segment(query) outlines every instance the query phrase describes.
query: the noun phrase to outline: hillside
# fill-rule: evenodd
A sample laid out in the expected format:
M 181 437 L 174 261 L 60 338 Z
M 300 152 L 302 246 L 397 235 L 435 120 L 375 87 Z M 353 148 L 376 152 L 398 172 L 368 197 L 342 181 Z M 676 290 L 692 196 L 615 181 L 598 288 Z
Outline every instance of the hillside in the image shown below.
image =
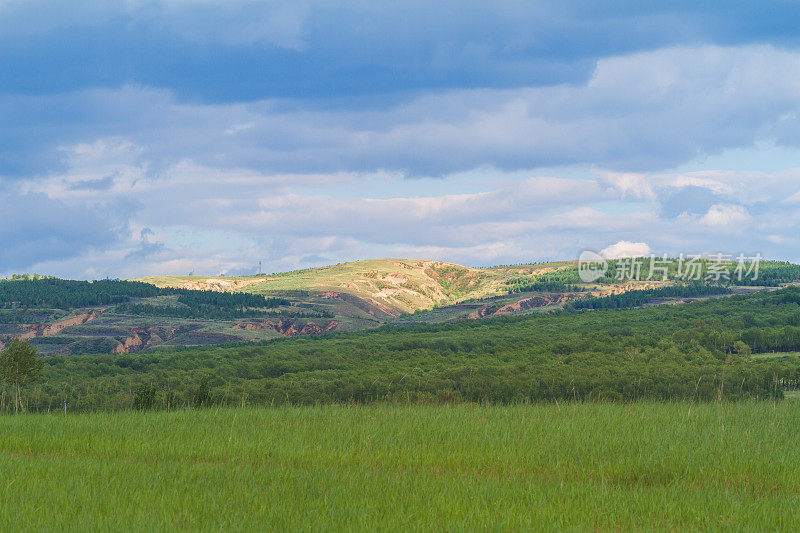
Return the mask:
M 575 265 L 575 261 L 486 268 L 472 268 L 448 262 L 414 259 L 372 259 L 345 263 L 278 274 L 241 277 L 168 276 L 145 277 L 138 280 L 162 287 L 248 292 L 259 294 L 282 293 L 288 291 L 308 291 L 334 299 L 341 293 L 357 297 L 385 313 L 392 316 L 453 304 L 470 299 L 479 299 L 508 293 L 506 282 L 512 278 L 544 274 Z
M 46 355 L 145 351 L 153 348 L 264 341 L 281 337 L 364 330 L 386 325 L 437 323 L 515 315 L 684 303 L 716 296 L 779 287 L 800 279 L 800 266 L 786 263 L 764 262 L 760 279 L 744 285 L 706 280 L 688 282 L 677 277 L 678 265 L 672 262 L 670 281 L 630 281 L 621 276 L 623 266 L 611 260 L 606 273 L 591 284 L 581 281 L 576 261 L 481 268 L 472 268 L 440 261 L 412 259 L 374 259 L 277 274 L 241 277 L 156 276 L 134 281 L 102 280 L 91 282 L 22 275 L 0 282 L 0 347 L 12 337 L 30 340 Z M 704 277 L 710 267 L 704 263 Z

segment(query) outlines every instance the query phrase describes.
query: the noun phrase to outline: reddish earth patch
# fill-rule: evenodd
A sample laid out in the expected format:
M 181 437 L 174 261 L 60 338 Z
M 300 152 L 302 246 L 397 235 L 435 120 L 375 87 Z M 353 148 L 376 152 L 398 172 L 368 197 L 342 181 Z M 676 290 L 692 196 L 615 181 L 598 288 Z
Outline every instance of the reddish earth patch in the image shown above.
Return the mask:
M 17 338 L 23 340 L 31 339 L 37 337 L 45 337 L 55 335 L 59 333 L 67 327 L 75 325 L 80 325 L 95 319 L 99 316 L 99 311 L 90 311 L 90 312 L 77 315 L 48 324 L 25 324 L 20 326 L 26 329 L 25 333 L 14 336 Z
M 378 302 L 373 299 L 368 300 L 345 292 L 326 291 L 319 294 L 323 298 L 337 300 L 352 305 L 358 309 L 372 316 L 380 318 L 396 316 L 396 313 L 386 309 Z
M 492 305 L 485 306 L 469 314 L 467 318 L 474 319 L 483 318 L 491 316 L 495 314 L 500 308 L 500 306 L 496 304 Z
M 565 303 L 580 298 L 581 296 L 569 294 L 553 294 L 551 295 L 539 295 L 522 299 L 516 302 L 501 307 L 495 304 L 486 306 L 468 315 L 468 318 L 473 319 L 511 314 L 535 308 L 538 308 Z
M 338 300 L 339 301 L 346 301 L 345 297 L 340 293 L 331 291 L 327 291 L 329 292 L 322 292 L 320 295 L 322 298 Z
M 134 329 L 132 334 L 120 340 L 118 344 L 114 349 L 113 352 L 118 354 L 129 353 L 142 350 L 164 342 L 175 336 L 182 329 L 180 328 L 142 327 Z

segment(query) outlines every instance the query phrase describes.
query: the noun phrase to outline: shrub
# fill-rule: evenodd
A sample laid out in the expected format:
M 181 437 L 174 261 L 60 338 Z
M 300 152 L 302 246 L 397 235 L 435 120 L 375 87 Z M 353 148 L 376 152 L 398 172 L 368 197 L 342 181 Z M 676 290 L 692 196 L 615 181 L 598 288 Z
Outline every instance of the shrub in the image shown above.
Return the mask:
M 155 384 L 141 383 L 135 393 L 133 403 L 134 409 L 141 410 L 149 410 L 153 408 L 155 404 L 156 394 L 156 388 Z

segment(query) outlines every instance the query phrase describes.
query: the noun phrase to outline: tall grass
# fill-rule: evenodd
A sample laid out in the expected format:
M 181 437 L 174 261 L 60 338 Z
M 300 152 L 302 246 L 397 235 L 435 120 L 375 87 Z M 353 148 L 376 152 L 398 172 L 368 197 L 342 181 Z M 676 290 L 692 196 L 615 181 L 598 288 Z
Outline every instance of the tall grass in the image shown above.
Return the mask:
M 142 413 L 98 413 L 69 416 L 37 415 L 0 417 L 0 529 L 91 530 L 148 529 L 232 530 L 249 529 L 444 529 L 451 530 L 676 529 L 797 530 L 800 477 L 800 410 L 795 402 L 742 402 L 734 404 L 643 403 L 494 406 L 465 405 L 443 406 L 294 407 Z

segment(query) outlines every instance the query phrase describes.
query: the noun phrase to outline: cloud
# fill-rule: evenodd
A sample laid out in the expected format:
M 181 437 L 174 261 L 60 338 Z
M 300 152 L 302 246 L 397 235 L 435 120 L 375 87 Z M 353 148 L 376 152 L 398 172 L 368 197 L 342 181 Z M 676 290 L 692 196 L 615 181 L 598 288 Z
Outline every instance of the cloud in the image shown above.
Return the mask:
M 614 259 L 646 256 L 650 254 L 650 247 L 647 243 L 640 242 L 620 241 L 603 249 L 599 254 L 608 259 Z
M 653 192 L 643 175 L 689 162 L 701 154 L 714 154 L 728 148 L 752 146 L 754 142 L 774 137 L 789 146 L 800 147 L 800 140 L 789 136 L 786 117 L 800 107 L 800 54 L 768 47 L 669 49 L 599 60 L 590 83 L 580 87 L 565 86 L 445 91 L 421 94 L 383 108 L 342 109 L 306 100 L 267 100 L 238 104 L 181 103 L 168 91 L 132 86 L 114 90 L 91 90 L 52 96 L 0 96 L 0 174 L 23 177 L 66 169 L 62 147 L 130 142 L 140 150 L 132 155 L 152 176 L 182 160 L 209 167 L 249 169 L 264 174 L 290 173 L 389 172 L 415 177 L 444 175 L 487 167 L 506 171 L 586 164 L 604 170 L 606 183 L 635 198 L 651 199 Z
M 460 231 L 466 225 L 512 221 L 521 217 L 541 217 L 545 212 L 555 216 L 560 210 L 586 202 L 611 198 L 595 181 L 546 178 L 531 178 L 520 183 L 481 193 L 440 196 L 436 197 L 358 198 L 337 200 L 326 196 L 303 196 L 291 194 L 245 199 L 203 210 L 205 218 L 212 217 L 215 226 L 258 233 L 265 232 L 299 235 L 318 235 L 322 233 L 351 236 L 367 242 L 406 241 L 412 240 L 419 244 L 452 245 L 456 243 L 472 243 L 483 237 L 480 233 Z
M 125 255 L 125 261 L 140 261 L 146 259 L 163 251 L 165 247 L 163 242 L 155 241 L 155 234 L 152 229 L 145 227 L 140 231 L 139 246 Z
M 292 1 L 272 1 L 268 3 L 237 0 L 218 2 L 191 3 L 187 2 L 158 2 L 146 0 L 128 3 L 127 7 L 132 18 L 145 21 L 150 25 L 158 19 L 173 32 L 190 41 L 204 44 L 210 41 L 233 47 L 252 45 L 259 47 L 274 47 L 296 51 L 302 51 L 306 45 L 303 35 L 309 8 L 302 2 Z
M 660 199 L 662 216 L 673 218 L 683 214 L 703 214 L 708 212 L 709 208 L 720 201 L 720 196 L 716 194 L 710 189 L 693 185 L 689 185 L 684 187 L 670 187 L 664 191 L 663 195 Z
M 52 197 L 76 206 L 93 206 L 105 201 L 125 208 L 108 210 L 105 225 L 123 228 L 110 242 L 73 251 L 70 255 L 37 256 L 27 269 L 77 277 L 134 277 L 150 274 L 222 273 L 251 272 L 260 259 L 266 271 L 280 271 L 320 264 L 319 256 L 334 262 L 372 257 L 432 257 L 477 266 L 570 258 L 583 249 L 597 249 L 610 242 L 645 243 L 660 254 L 738 252 L 790 259 L 800 244 L 795 236 L 800 228 L 800 212 L 778 201 L 797 189 L 796 172 L 705 172 L 643 176 L 657 200 L 644 200 L 608 183 L 607 177 L 585 178 L 524 177 L 516 173 L 487 170 L 486 179 L 477 180 L 471 175 L 453 175 L 434 180 L 408 180 L 397 174 L 262 174 L 245 169 L 226 170 L 182 162 L 162 169 L 152 178 L 139 160 L 140 147 L 125 141 L 87 145 L 69 151 L 69 172 L 21 182 L 28 194 Z M 696 185 L 676 186 L 701 181 L 722 193 L 713 193 L 714 203 L 701 210 L 702 202 L 689 214 L 665 213 L 659 200 L 686 190 L 692 199 Z M 111 189 L 76 188 L 72 185 L 113 174 L 115 178 Z M 432 185 L 438 193 L 414 195 Z M 454 194 L 448 191 L 469 188 L 476 190 Z
M 655 197 L 651 184 L 648 177 L 644 175 L 636 173 L 622 173 L 600 170 L 598 174 L 602 181 L 617 189 L 623 196 L 639 199 L 651 199 Z
M 74 181 L 70 186 L 71 189 L 76 191 L 87 190 L 109 190 L 113 185 L 114 180 L 112 176 L 106 176 L 101 178 L 86 180 Z
M 729 227 L 737 225 L 748 224 L 752 219 L 747 210 L 744 206 L 737 205 L 715 204 L 709 210 L 700 220 L 701 223 L 713 227 Z
M 800 54 L 793 31 L 798 13 L 785 4 L 736 3 L 722 12 L 694 3 L 649 6 L 639 3 L 540 2 L 535 5 L 428 2 L 371 5 L 360 2 L 205 2 L 137 0 L 122 3 L 64 2 L 59 9 L 31 0 L 0 3 L 0 194 L 8 220 L 0 271 L 19 268 L 83 277 L 199 272 L 250 272 L 260 259 L 270 271 L 363 257 L 411 255 L 485 264 L 575 257 L 578 250 L 647 245 L 660 252 L 756 251 L 787 259 L 800 257 L 797 169 L 754 171 L 745 165 L 698 171 L 696 162 L 767 144 L 800 154 Z
M 77 257 L 92 250 L 105 248 L 115 242 L 123 229 L 111 213 L 96 205 L 70 205 L 42 194 L 19 194 L 11 188 L 0 194 L 0 272 L 9 273 L 18 269 L 23 269 L 45 260 L 58 261 Z
M 585 83 L 599 59 L 661 48 L 702 43 L 726 46 L 765 44 L 781 47 L 797 44 L 798 9 L 791 2 L 734 2 L 721 9 L 701 3 L 588 2 L 584 0 L 546 0 L 530 3 L 507 0 L 492 3 L 448 0 L 369 3 L 356 0 L 341 2 L 321 0 L 272 1 L 230 0 L 225 2 L 157 0 L 130 0 L 123 2 L 99 2 L 87 0 L 7 0 L 0 4 L 3 14 L 0 24 L 0 83 L 11 93 L 48 93 L 132 84 L 168 89 L 182 100 L 227 102 L 289 97 L 349 98 L 355 95 L 375 95 L 458 88 L 497 89 Z

